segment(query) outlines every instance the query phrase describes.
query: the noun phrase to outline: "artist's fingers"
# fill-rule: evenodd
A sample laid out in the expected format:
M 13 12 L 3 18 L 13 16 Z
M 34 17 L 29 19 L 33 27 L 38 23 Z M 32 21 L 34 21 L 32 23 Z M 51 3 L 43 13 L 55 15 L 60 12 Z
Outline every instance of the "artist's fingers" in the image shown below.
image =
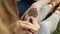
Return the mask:
M 34 26 L 30 23 L 25 21 L 20 21 L 21 27 L 26 28 L 32 28 Z
M 40 26 L 35 18 L 31 17 L 30 20 L 31 18 L 32 24 L 33 24 L 35 29 L 38 30 L 40 29 Z
M 22 21 L 24 22 L 19 22 L 21 23 L 21 27 L 27 29 L 28 29 L 32 32 L 38 31 L 40 28 L 39 24 L 31 24 L 33 23 Z
M 39 29 L 35 29 L 38 27 L 35 27 L 32 23 L 23 21 L 24 22 L 20 22 L 22 28 L 29 29 L 33 31 L 37 31 Z
M 32 32 L 26 31 L 25 30 L 25 34 L 32 34 Z
M 27 33 L 25 34 L 32 34 L 32 32 L 27 31 Z
M 28 17 L 27 16 L 26 21 L 30 22 L 30 17 Z
M 19 30 L 14 33 L 16 34 L 31 34 L 33 33 L 27 30 Z
M 21 34 L 31 34 L 33 33 L 27 30 L 23 30 L 22 29 Z

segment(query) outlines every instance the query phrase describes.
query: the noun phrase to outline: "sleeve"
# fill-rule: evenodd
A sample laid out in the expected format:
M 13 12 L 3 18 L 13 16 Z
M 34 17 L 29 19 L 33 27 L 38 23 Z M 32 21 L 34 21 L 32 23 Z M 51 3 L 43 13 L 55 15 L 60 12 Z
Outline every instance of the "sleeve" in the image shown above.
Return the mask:
M 48 5 L 46 5 L 42 7 L 39 12 L 37 19 L 38 22 L 41 22 L 44 18 L 45 20 L 45 18 L 51 10 L 51 7 Z
M 60 13 L 57 9 L 49 18 L 44 21 L 43 20 L 40 24 L 41 28 L 40 26 L 40 30 L 39 34 L 51 34 L 54 30 L 55 32 L 55 30 L 57 27 L 57 25 L 60 19 Z

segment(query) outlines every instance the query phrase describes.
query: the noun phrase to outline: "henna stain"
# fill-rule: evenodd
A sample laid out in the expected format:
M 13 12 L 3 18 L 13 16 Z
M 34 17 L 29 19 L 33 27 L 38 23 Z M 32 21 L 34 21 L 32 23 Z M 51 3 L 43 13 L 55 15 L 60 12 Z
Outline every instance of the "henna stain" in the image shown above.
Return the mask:
M 33 8 L 29 10 L 28 14 L 29 16 L 33 16 L 35 19 L 37 17 L 38 13 L 37 9 L 35 8 Z

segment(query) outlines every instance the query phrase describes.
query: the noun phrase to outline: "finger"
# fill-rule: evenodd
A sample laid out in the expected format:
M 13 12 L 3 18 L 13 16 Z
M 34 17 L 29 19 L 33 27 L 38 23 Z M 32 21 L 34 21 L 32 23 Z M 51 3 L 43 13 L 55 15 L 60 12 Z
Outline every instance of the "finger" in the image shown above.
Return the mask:
M 34 17 L 30 17 L 31 21 L 34 23 L 36 20 Z
M 21 21 L 22 20 L 26 21 L 28 17 L 28 16 L 29 15 L 25 14 L 21 17 Z
M 33 33 L 27 30 L 22 30 L 22 33 L 25 34 L 31 34 Z
M 34 27 L 35 26 L 28 22 L 23 21 L 25 22 L 22 22 L 20 23 L 22 28 L 30 29 L 34 31 L 35 31 Z
M 35 31 L 39 30 L 40 27 L 39 24 L 34 22 L 34 24 L 33 24 L 29 22 L 23 21 L 21 22 L 20 23 L 22 28 L 31 29 L 29 30 Z
M 31 19 L 35 29 L 38 30 L 40 29 L 40 26 L 35 18 L 31 17 Z
M 38 23 L 36 19 L 32 17 L 30 17 L 30 21 L 31 20 L 33 24 L 38 24 Z
M 29 16 L 26 21 L 29 22 L 30 18 Z
M 17 34 L 32 34 L 32 32 L 30 32 L 27 30 L 23 30 L 15 32 Z
M 25 21 L 29 21 L 29 17 L 26 13 L 24 20 L 25 18 Z
M 32 33 L 34 34 L 38 34 L 38 30 L 37 32 Z
M 25 13 L 21 18 L 21 20 L 24 20 L 25 18 Z
M 25 34 L 32 34 L 32 32 L 27 31 L 27 33 Z
M 26 29 L 30 29 L 32 32 L 35 31 L 39 30 L 40 26 L 38 24 L 36 25 L 37 24 L 34 25 L 28 22 L 29 23 L 21 23 L 21 27 Z

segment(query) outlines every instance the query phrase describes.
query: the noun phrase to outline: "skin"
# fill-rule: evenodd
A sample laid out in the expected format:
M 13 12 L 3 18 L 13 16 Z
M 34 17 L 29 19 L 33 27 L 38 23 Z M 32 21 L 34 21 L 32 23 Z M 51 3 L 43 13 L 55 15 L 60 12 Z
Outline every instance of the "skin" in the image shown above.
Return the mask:
M 35 18 L 32 17 L 29 18 L 32 20 L 32 23 L 27 21 L 21 21 L 21 20 L 18 21 L 20 22 L 20 26 L 19 23 L 17 23 L 15 24 L 15 23 L 12 25 L 14 27 L 14 25 L 16 25 L 17 26 L 17 28 L 15 28 L 16 29 L 16 31 L 14 31 L 15 34 L 20 34 L 21 33 L 21 34 L 27 34 L 28 33 L 28 34 L 33 34 L 34 32 L 38 31 L 40 28 L 39 24 L 37 23 L 37 21 L 35 20 Z M 32 24 L 32 23 L 34 23 Z M 14 29 L 14 28 L 13 29 Z

